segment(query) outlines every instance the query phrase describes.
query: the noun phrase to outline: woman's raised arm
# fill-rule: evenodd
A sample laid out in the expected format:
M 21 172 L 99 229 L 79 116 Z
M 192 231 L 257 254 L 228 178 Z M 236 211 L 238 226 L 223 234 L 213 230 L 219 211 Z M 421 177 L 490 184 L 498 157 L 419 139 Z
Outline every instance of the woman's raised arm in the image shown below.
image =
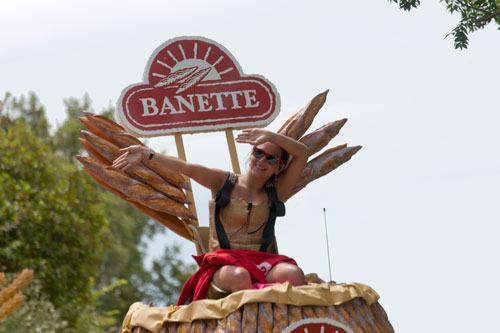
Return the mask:
M 155 162 L 159 163 L 161 166 L 173 171 L 179 172 L 191 178 L 203 186 L 209 189 L 214 193 L 223 186 L 228 172 L 218 169 L 209 168 L 199 164 L 194 164 L 172 156 L 158 153 L 154 153 Z M 125 171 L 130 167 L 138 164 L 150 156 L 150 151 L 147 147 L 139 145 L 134 145 L 119 150 L 124 153 L 113 161 L 112 167 Z

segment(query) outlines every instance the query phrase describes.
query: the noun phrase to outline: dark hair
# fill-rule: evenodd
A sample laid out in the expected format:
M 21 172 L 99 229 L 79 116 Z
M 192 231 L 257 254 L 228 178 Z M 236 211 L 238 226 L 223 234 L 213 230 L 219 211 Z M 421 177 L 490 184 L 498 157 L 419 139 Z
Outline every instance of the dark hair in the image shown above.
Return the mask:
M 289 161 L 290 155 L 287 151 L 281 148 L 279 149 L 281 149 L 281 153 L 280 157 L 283 162 L 284 166 L 286 167 Z

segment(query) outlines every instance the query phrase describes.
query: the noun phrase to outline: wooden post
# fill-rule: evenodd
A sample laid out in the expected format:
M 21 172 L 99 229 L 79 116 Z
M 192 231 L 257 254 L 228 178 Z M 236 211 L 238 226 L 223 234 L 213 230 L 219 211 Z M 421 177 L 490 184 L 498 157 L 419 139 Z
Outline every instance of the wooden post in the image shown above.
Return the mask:
M 225 129 L 226 137 L 232 165 L 233 171 L 234 173 L 239 174 L 241 173 L 238 158 L 236 149 L 235 144 L 235 142 L 232 130 L 232 129 L 227 128 L 229 129 Z
M 183 143 L 182 134 L 178 133 L 175 133 L 175 140 L 178 154 L 179 158 L 185 161 L 187 161 Z M 189 208 L 192 214 L 196 217 L 197 217 L 196 209 L 194 199 L 193 193 L 190 191 L 186 191 L 186 194 L 188 198 L 191 202 L 191 204 L 189 204 Z M 191 183 L 190 178 L 184 175 L 183 176 L 191 186 Z M 197 220 L 193 220 L 192 223 L 193 224 L 197 226 L 199 225 Z

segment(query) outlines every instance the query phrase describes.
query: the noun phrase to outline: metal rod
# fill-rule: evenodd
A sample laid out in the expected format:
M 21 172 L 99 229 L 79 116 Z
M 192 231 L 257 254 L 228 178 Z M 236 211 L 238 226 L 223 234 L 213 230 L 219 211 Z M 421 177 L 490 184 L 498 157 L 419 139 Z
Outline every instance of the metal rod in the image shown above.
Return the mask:
M 326 214 L 326 209 L 324 208 L 323 207 L 324 217 L 325 231 L 327 248 L 328 260 L 329 269 L 329 273 L 330 281 L 332 281 L 331 269 L 330 258 L 329 244 L 327 227 Z

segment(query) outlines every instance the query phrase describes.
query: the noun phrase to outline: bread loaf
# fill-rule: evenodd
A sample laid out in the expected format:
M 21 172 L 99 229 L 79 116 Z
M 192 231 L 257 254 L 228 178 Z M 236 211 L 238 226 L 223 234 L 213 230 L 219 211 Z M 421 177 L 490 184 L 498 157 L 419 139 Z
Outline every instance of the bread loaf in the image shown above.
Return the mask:
M 144 145 L 141 141 L 135 137 L 127 133 L 123 127 L 110 119 L 104 116 L 95 114 L 87 111 L 84 111 L 83 113 L 92 125 L 98 130 L 105 135 L 107 140 L 112 142 L 120 148 L 124 148 L 133 145 Z
M 143 205 L 129 197 L 124 194 L 108 184 L 102 179 L 87 168 L 83 165 L 83 170 L 92 177 L 100 185 L 107 190 L 111 192 L 120 198 L 128 202 L 133 206 L 138 209 L 142 212 L 156 220 L 174 232 L 184 238 L 191 241 L 192 239 L 191 235 L 186 224 L 181 220 L 176 217 L 166 213 L 153 210 Z
M 81 130 L 80 132 L 83 137 L 92 147 L 96 151 L 102 156 L 106 159 L 107 163 L 105 164 L 112 164 L 113 161 L 123 153 L 120 152 L 120 148 L 113 143 L 107 140 L 101 138 L 94 134 L 90 132 L 85 130 Z
M 143 145 L 143 144 L 140 140 L 126 132 L 115 132 L 111 133 L 111 138 L 114 143 L 118 146 L 122 148 L 128 147 L 132 145 Z
M 154 171 L 165 179 L 171 184 L 177 187 L 185 189 L 189 191 L 192 191 L 191 187 L 184 177 L 180 173 L 174 172 L 163 167 L 157 162 L 153 159 L 154 160 L 146 160 L 141 162 L 150 169 Z
M 79 141 L 82 145 L 87 151 L 91 157 L 106 165 L 110 165 L 110 164 L 107 159 L 97 152 L 88 142 L 88 141 L 82 138 L 78 138 Z
M 92 124 L 109 138 L 110 138 L 112 133 L 117 132 L 125 132 L 125 129 L 123 127 L 107 117 L 100 115 L 87 111 L 82 111 L 85 116 Z
M 93 126 L 106 135 L 107 138 L 113 143 L 120 148 L 128 147 L 131 145 L 143 145 L 141 141 L 126 132 L 123 127 L 116 123 L 106 117 L 86 111 L 84 113 L 86 117 Z M 171 184 L 178 187 L 191 191 L 191 188 L 189 184 L 180 173 L 171 171 L 159 165 L 153 161 L 146 160 L 142 163 L 158 174 Z
M 295 194 L 311 182 L 325 175 L 349 160 L 355 153 L 361 149 L 361 146 L 355 146 L 351 147 L 347 147 L 339 149 L 339 147 L 335 147 L 327 150 L 306 164 L 306 166 L 298 182 L 286 196 L 286 200 Z
M 127 196 L 149 208 L 183 218 L 190 219 L 196 219 L 185 206 L 180 203 L 175 201 L 156 191 L 151 187 L 136 180 L 124 173 L 111 167 L 100 163 L 95 160 L 77 155 L 77 159 L 88 169 L 101 178 L 105 182 Z
M 326 92 L 321 93 L 316 96 L 304 107 L 295 115 L 291 119 L 286 126 L 279 131 L 279 133 L 293 138 L 297 140 L 307 131 L 315 117 L 318 112 L 324 104 L 329 90 L 324 91 Z
M 135 179 L 143 182 L 151 186 L 171 198 L 182 203 L 190 203 L 185 194 L 182 190 L 170 184 L 157 174 L 155 172 L 141 164 L 139 164 L 129 168 L 124 172 Z M 117 146 L 110 142 L 102 139 L 90 132 L 82 130 L 81 133 L 91 147 L 108 161 L 104 164 L 110 164 L 118 157 L 122 154 Z
M 331 139 L 337 135 L 342 127 L 346 123 L 347 119 L 343 119 L 328 123 L 317 129 L 313 132 L 301 138 L 299 141 L 309 147 L 310 151 L 310 155 L 312 155 L 319 151 L 328 144 Z
M 280 128 L 277 133 L 284 134 L 285 131 L 286 133 L 286 128 L 289 126 L 290 122 L 294 120 L 298 115 L 301 111 L 300 109 L 299 111 L 298 111 L 285 121 L 285 122 Z
M 87 129 L 88 130 L 94 134 L 102 138 L 103 139 L 110 141 L 110 137 L 109 139 L 105 134 L 92 124 L 88 118 L 86 117 L 79 117 L 78 119 L 80 120 Z

